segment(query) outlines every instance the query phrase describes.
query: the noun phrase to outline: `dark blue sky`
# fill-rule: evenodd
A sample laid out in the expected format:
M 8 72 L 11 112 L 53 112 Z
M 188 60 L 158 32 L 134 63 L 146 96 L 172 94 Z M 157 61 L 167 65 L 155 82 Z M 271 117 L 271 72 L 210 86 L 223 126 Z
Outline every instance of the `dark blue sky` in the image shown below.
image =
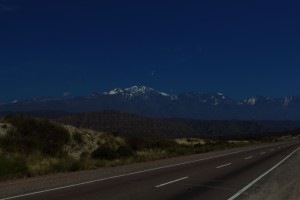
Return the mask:
M 260 1 L 189 0 L 129 1 L 67 0 L 0 0 L 0 102 L 42 96 L 52 96 L 61 97 L 65 91 L 75 96 L 88 94 L 93 91 L 105 91 L 115 87 L 126 87 L 134 85 L 146 85 L 166 92 L 177 93 L 185 91 L 220 92 L 237 99 L 259 94 L 272 97 L 291 95 L 300 95 L 300 4 L 295 1 Z

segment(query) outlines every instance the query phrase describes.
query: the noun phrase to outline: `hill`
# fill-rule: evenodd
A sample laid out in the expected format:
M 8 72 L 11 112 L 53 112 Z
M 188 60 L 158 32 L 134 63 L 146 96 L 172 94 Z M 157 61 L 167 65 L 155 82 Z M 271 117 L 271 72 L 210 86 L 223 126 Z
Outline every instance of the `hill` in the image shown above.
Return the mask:
M 114 134 L 89 130 L 66 125 L 62 125 L 46 119 L 42 119 L 21 115 L 8 116 L 0 121 L 0 181 L 8 179 L 36 176 L 52 173 L 73 171 L 91 169 L 107 166 L 112 166 L 154 160 L 183 155 L 187 155 L 248 145 L 258 143 L 254 141 L 238 141 L 209 139 L 193 138 L 169 139 L 136 137 L 126 137 Z

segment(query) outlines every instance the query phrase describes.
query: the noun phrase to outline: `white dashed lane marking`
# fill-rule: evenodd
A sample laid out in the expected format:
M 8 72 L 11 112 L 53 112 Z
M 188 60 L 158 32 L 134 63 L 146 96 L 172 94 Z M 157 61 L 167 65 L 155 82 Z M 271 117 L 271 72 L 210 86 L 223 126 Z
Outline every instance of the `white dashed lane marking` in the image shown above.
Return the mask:
M 164 183 L 156 186 L 156 188 L 162 187 L 170 184 L 184 180 L 188 178 L 189 177 L 185 177 L 178 179 Z
M 229 163 L 216 167 L 217 169 L 221 168 L 226 167 L 232 164 L 233 163 Z
M 243 158 L 246 160 L 253 158 L 253 156 L 248 156 L 250 157 Z

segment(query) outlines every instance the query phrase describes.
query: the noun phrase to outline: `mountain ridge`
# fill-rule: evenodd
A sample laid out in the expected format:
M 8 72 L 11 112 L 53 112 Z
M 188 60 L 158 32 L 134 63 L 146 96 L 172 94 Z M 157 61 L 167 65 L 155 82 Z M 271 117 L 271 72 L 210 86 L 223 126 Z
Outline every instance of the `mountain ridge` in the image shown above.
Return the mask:
M 146 86 L 133 86 L 128 88 L 115 88 L 106 92 L 94 92 L 89 95 L 80 97 L 75 97 L 64 99 L 60 99 L 48 97 L 36 98 L 16 101 L 0 105 L 0 112 L 19 112 L 49 110 L 59 110 L 69 112 L 88 112 L 109 109 L 117 110 L 125 112 L 134 113 L 145 116 L 163 118 L 173 118 L 171 117 L 208 120 L 300 120 L 300 96 L 288 96 L 276 98 L 271 98 L 258 95 L 249 97 L 242 100 L 236 100 L 221 93 L 210 93 L 188 92 L 175 95 L 162 92 Z

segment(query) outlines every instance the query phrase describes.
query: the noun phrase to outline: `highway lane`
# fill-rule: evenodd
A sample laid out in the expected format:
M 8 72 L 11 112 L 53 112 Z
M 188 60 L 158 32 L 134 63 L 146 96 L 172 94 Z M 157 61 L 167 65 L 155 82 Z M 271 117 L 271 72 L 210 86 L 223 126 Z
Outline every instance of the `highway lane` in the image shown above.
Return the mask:
M 271 145 L 251 150 L 244 151 L 195 160 L 170 166 L 163 166 L 159 168 L 122 175 L 117 175 L 113 177 L 109 177 L 99 180 L 93 182 L 59 188 L 49 191 L 37 191 L 37 193 L 29 194 L 8 198 L 6 199 L 43 199 L 47 200 L 58 199 L 72 199 L 76 200 L 91 199 L 122 199 L 126 200 L 143 199 L 216 199 L 228 199 L 234 196 L 238 192 L 254 180 L 269 170 L 300 147 L 299 141 L 287 143 Z

